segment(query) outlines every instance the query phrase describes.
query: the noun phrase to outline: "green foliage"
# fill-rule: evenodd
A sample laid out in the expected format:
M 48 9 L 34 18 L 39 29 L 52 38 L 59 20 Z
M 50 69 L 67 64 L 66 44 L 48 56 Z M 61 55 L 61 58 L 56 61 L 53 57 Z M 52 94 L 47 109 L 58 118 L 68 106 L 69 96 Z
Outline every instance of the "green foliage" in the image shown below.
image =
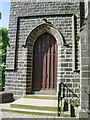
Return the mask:
M 9 43 L 8 31 L 4 28 L 0 28 L 0 73 L 2 74 L 2 78 L 1 82 L 3 87 L 4 87 L 5 79 L 5 75 L 4 75 L 6 64 L 6 54 L 7 46 L 10 46 Z
M 1 34 L 0 35 L 0 39 L 1 37 L 0 42 L 1 46 L 5 48 L 5 46 L 6 48 L 8 44 L 9 46 L 9 41 L 8 32 L 5 28 L 1 28 L 0 32 Z
M 6 62 L 6 52 L 7 46 L 10 46 L 9 43 L 8 31 L 4 28 L 0 28 L 0 60 L 1 58 L 0 62 L 1 62 L 0 66 L 0 70 L 3 71 L 5 70 Z

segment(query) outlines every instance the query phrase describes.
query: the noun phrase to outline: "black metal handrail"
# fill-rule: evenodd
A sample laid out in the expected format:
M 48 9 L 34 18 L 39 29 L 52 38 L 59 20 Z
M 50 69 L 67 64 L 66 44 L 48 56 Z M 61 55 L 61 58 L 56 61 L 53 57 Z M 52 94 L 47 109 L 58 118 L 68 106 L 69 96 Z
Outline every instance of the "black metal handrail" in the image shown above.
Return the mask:
M 78 96 L 70 89 L 62 82 L 59 84 L 58 98 L 58 109 L 57 113 L 59 117 L 61 113 L 61 109 L 60 102 L 61 100 L 66 97 L 70 97 L 70 93 L 71 93 L 71 97 L 74 97 L 79 98 L 79 96 Z M 66 91 L 65 92 L 65 90 L 66 90 Z

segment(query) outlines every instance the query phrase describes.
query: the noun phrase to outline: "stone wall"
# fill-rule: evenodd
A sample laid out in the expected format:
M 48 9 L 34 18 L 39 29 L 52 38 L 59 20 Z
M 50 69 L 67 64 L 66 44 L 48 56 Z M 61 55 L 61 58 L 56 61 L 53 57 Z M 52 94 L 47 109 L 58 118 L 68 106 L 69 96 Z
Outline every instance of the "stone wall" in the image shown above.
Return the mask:
M 80 85 L 81 83 L 80 92 L 80 97 L 81 105 L 80 118 L 90 118 L 90 2 L 88 2 L 88 16 L 87 16 L 88 18 L 86 19 L 85 24 L 83 27 L 83 29 L 80 33 L 80 35 L 79 33 L 81 39 L 80 40 L 80 45 L 81 43 L 80 49 L 81 47 L 80 51 L 81 51 L 80 53 L 81 57 L 79 58 L 81 58 L 80 62 L 81 60 L 80 65 L 81 63 L 80 67 L 81 65 L 80 80 Z
M 82 18 L 81 19 L 80 3 L 78 2 L 73 3 L 61 2 L 38 2 L 34 3 L 26 2 L 12 2 L 11 5 L 10 17 L 9 26 L 10 48 L 9 46 L 7 50 L 6 71 L 5 73 L 6 77 L 5 90 L 13 93 L 15 98 L 19 97 L 26 94 L 27 92 L 27 69 L 28 63 L 27 65 L 28 55 L 28 48 L 24 46 L 26 42 L 26 40 L 28 36 L 31 32 L 34 29 L 38 26 L 44 23 L 43 18 L 46 18 L 48 22 L 50 22 L 53 24 L 54 28 L 58 29 L 62 35 L 64 40 L 65 40 L 69 47 L 63 46 L 58 47 L 59 50 L 60 48 L 60 53 L 57 55 L 62 58 L 60 59 L 62 60 L 58 61 L 60 64 L 60 66 L 58 66 L 59 70 L 57 74 L 57 80 L 58 82 L 62 81 L 76 93 L 79 95 L 79 86 L 80 78 L 79 73 L 75 72 L 74 71 L 76 67 L 75 54 L 78 54 L 74 51 L 76 51 L 76 43 L 79 43 L 75 39 L 76 36 L 79 31 L 80 27 L 80 22 Z M 28 91 L 30 92 L 31 90 L 31 82 L 30 82 Z M 79 67 L 79 63 L 78 61 L 78 65 Z M 78 66 L 77 70 L 79 68 Z

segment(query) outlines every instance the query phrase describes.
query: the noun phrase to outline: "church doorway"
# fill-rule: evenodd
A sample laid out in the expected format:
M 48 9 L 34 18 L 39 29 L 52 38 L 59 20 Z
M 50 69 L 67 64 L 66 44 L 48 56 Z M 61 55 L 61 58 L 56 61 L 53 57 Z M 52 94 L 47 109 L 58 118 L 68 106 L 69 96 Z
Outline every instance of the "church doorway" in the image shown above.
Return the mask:
M 51 35 L 47 33 L 44 33 L 40 35 L 37 39 L 34 45 L 33 52 L 33 72 L 32 87 L 33 91 L 48 90 L 56 90 L 57 86 L 57 44 L 55 38 Z

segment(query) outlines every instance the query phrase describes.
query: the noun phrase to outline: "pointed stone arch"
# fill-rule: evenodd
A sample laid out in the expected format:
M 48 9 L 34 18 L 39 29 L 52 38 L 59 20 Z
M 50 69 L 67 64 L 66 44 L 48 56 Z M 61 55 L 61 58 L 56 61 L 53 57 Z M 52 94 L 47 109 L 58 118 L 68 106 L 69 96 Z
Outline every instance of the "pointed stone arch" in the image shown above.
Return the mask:
M 61 46 L 65 44 L 66 43 L 65 40 L 64 40 L 62 35 L 59 30 L 52 26 L 53 25 L 47 24 L 42 24 L 36 27 L 36 28 L 32 30 L 30 34 L 28 36 L 26 40 L 25 46 L 30 46 L 32 44 L 33 45 L 37 38 L 42 34 L 46 32 L 52 35 L 52 37 L 53 35 L 56 40 L 58 45 L 59 43 Z
M 55 39 L 57 43 L 58 51 L 57 52 L 58 56 L 58 60 L 56 61 L 58 61 L 57 68 L 57 76 L 59 76 L 58 73 L 60 65 L 60 59 L 61 59 L 59 55 L 60 51 L 60 47 L 64 45 L 66 43 L 63 38 L 62 34 L 57 30 L 59 29 L 57 29 L 51 25 L 49 24 L 42 24 L 36 27 L 36 28 L 32 30 L 30 34 L 28 36 L 26 40 L 25 46 L 27 49 L 27 77 L 26 88 L 26 92 L 29 93 L 31 92 L 32 88 L 32 73 L 33 69 L 32 71 L 33 67 L 33 52 L 34 44 L 37 39 L 41 34 L 46 33 L 47 33 L 53 36 Z M 57 81 L 61 78 L 57 77 L 58 80 Z

